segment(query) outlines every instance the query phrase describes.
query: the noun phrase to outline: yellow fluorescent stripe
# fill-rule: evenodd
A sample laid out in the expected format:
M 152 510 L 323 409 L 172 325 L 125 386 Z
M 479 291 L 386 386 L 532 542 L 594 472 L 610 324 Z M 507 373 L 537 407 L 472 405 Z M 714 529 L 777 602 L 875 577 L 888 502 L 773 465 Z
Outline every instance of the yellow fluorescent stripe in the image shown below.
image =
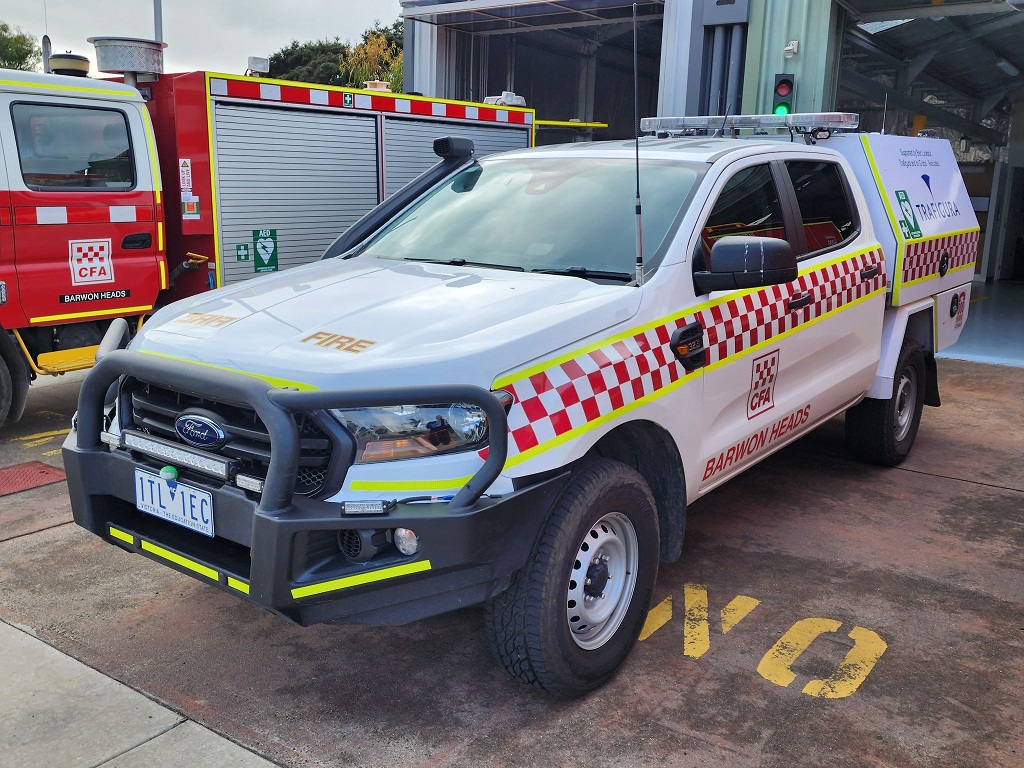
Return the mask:
M 704 302 L 684 311 L 667 315 L 653 321 L 564 354 L 544 361 L 501 377 L 495 381 L 493 387 L 498 389 L 552 368 L 589 353 L 654 329 L 680 317 L 694 315 L 716 306 L 740 299 L 764 288 L 755 288 L 734 292 L 725 297 Z M 856 253 L 842 256 L 813 267 L 806 267 L 799 272 L 800 276 L 830 267 L 838 263 L 881 249 L 881 244 L 876 243 Z
M 262 380 L 277 388 L 293 388 L 305 391 L 318 390 L 316 386 L 288 380 L 265 376 L 255 373 L 192 360 L 142 349 L 140 353 L 162 358 L 204 367 L 248 376 Z
M 892 299 L 894 305 L 899 303 L 900 277 L 902 273 L 905 251 L 905 243 L 894 212 L 889 201 L 883 182 L 868 141 L 868 135 L 861 135 L 861 142 L 878 191 L 880 195 L 889 220 L 890 227 L 896 240 L 897 250 L 893 274 Z
M 249 584 L 243 581 L 236 579 L 233 577 L 227 576 L 227 585 L 232 588 L 245 594 L 248 595 L 250 590 Z
M 72 86 L 68 86 L 61 84 L 37 83 L 30 83 L 8 80 L 0 80 L 0 85 L 5 86 L 12 86 L 19 89 L 23 89 L 27 91 L 37 89 L 56 90 L 74 92 L 91 93 L 116 96 L 126 101 L 137 101 L 141 100 L 141 96 L 134 95 L 120 90 L 95 88 Z
M 427 490 L 445 490 L 459 488 L 463 486 L 471 480 L 473 475 L 467 477 L 444 480 L 402 481 L 353 481 L 349 488 L 354 491 L 404 491 Z
M 666 395 L 695 379 L 688 373 L 675 382 L 618 409 L 531 448 L 507 460 L 504 468 L 511 468 L 596 428 L 608 422 Z M 886 292 L 883 287 L 870 294 L 796 327 L 703 368 L 697 371 L 711 371 L 740 359 L 771 345 L 792 334 L 812 326 L 836 313 L 855 306 Z
M 134 545 L 134 537 L 130 534 L 120 530 L 112 526 L 109 526 L 109 534 L 113 537 L 128 543 Z
M 213 106 L 211 88 L 211 79 L 215 74 L 207 72 L 205 77 L 207 121 L 209 144 L 211 196 L 210 206 L 213 224 L 214 260 L 216 288 L 224 285 L 223 279 L 218 209 L 218 193 L 216 167 L 217 163 L 217 155 L 215 149 L 214 127 L 213 120 Z M 245 79 L 228 76 L 221 76 L 225 79 Z M 274 84 L 285 84 L 283 81 Z M 257 78 L 247 78 L 252 81 Z
M 215 570 L 195 561 L 184 557 L 145 540 L 141 540 L 141 547 L 142 549 L 168 561 L 176 564 L 194 572 L 216 581 L 219 581 L 219 573 Z
M 149 150 L 155 198 L 156 204 L 161 204 L 162 200 L 162 180 L 159 167 L 158 156 L 153 133 L 150 116 L 147 108 L 143 106 L 141 112 Z
M 158 252 L 163 253 L 165 249 L 164 232 L 164 223 L 161 221 L 157 221 Z
M 431 565 L 429 559 L 411 563 L 373 571 L 320 583 L 295 588 L 291 590 L 292 597 L 296 599 L 326 593 L 411 574 L 431 570 Z
M 167 281 L 167 276 L 166 263 L 164 259 L 160 258 L 159 262 L 160 276 L 160 282 L 161 290 L 165 290 L 168 286 Z
M 903 283 L 904 288 L 931 280 L 942 277 L 939 272 L 933 273 L 917 279 Z M 976 263 L 974 260 L 968 263 L 954 268 L 947 271 L 947 276 L 956 272 L 969 268 L 973 269 Z
M 81 318 L 144 313 L 152 310 L 152 304 L 147 306 L 127 307 L 96 311 L 59 315 L 30 318 L 30 323 L 38 323 Z

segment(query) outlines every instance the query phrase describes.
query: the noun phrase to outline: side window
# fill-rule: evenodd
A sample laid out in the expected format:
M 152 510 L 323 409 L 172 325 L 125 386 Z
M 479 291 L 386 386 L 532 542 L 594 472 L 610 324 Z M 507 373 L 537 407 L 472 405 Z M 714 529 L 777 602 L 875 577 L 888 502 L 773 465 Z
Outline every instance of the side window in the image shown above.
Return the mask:
M 806 241 L 807 252 L 814 252 L 838 246 L 855 235 L 857 231 L 857 224 L 844 182 L 841 169 L 838 164 L 825 161 L 787 161 L 786 166 L 796 194 Z
M 128 190 L 135 186 L 134 167 L 126 117 L 120 110 L 73 107 L 26 103 L 18 103 L 11 106 L 23 181 L 31 189 L 39 191 L 62 189 L 85 189 Z
M 720 194 L 701 232 L 701 242 L 694 261 L 696 271 L 704 270 L 709 262 L 710 251 L 716 239 L 728 235 L 743 235 L 786 239 L 783 215 L 778 192 L 767 164 L 742 169 L 730 179 Z

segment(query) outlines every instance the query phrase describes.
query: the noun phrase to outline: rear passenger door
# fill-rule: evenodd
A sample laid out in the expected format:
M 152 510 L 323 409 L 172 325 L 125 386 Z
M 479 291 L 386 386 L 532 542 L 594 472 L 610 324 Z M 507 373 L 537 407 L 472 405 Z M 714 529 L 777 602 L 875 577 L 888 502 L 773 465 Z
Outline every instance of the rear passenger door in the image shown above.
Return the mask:
M 811 297 L 800 317 L 802 346 L 808 354 L 813 353 L 807 372 L 815 380 L 815 391 L 808 398 L 815 420 L 847 406 L 869 388 L 877 367 L 885 298 L 885 268 L 880 247 L 863 233 L 857 204 L 848 181 L 847 170 L 838 159 L 825 157 L 784 161 L 785 174 L 780 174 L 790 186 L 800 222 L 798 255 L 802 287 Z

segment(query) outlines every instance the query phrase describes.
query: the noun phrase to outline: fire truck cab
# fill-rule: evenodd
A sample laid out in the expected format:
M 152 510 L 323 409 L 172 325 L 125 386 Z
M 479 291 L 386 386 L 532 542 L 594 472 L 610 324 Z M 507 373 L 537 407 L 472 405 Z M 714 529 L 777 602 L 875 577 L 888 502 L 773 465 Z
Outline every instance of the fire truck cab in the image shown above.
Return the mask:
M 54 375 L 91 366 L 97 346 L 112 317 L 140 318 L 153 309 L 160 290 L 167 287 L 161 204 L 161 188 L 150 117 L 137 89 L 113 82 L 5 70 L 0 78 L 0 325 L 5 332 L 0 334 L 0 424 L 21 418 L 31 380 L 40 375 Z

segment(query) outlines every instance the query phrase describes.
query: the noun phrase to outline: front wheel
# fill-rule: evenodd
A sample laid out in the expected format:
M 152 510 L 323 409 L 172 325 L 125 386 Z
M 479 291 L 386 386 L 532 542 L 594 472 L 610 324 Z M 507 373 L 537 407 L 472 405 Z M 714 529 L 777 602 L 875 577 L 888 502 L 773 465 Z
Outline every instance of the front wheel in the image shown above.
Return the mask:
M 530 559 L 506 591 L 486 602 L 485 625 L 494 657 L 513 676 L 563 699 L 579 696 L 603 684 L 613 675 L 636 643 L 651 602 L 659 558 L 659 536 L 656 507 L 646 482 L 635 470 L 619 462 L 603 459 L 587 462 L 576 472 L 554 507 Z
M 851 452 L 859 459 L 884 466 L 894 466 L 902 462 L 910 452 L 919 427 L 924 401 L 926 378 L 926 369 L 923 352 L 918 342 L 907 339 L 903 343 L 895 371 L 893 394 L 888 400 L 868 399 L 847 411 L 845 420 L 847 444 Z

